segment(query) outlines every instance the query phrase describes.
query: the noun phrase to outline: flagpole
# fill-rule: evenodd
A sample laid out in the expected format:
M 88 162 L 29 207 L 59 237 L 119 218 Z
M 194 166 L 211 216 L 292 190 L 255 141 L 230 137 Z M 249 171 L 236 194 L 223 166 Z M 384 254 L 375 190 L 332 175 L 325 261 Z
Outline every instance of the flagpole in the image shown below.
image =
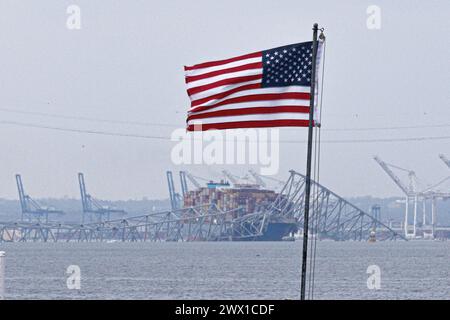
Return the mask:
M 304 214 L 303 237 L 302 267 L 301 272 L 301 292 L 300 299 L 305 301 L 306 281 L 307 258 L 308 242 L 309 212 L 310 206 L 311 180 L 311 176 L 313 136 L 314 107 L 315 95 L 316 62 L 317 48 L 317 41 L 318 25 L 316 22 L 313 26 L 313 44 L 311 76 L 310 99 L 309 122 L 308 132 L 307 155 L 306 177 L 305 182 L 305 199 Z

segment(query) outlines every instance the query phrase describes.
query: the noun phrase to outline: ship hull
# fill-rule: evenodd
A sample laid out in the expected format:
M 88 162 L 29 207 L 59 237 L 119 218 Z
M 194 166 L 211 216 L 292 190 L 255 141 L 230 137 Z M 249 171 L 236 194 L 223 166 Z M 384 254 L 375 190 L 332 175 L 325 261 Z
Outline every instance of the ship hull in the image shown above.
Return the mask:
M 284 222 L 269 222 L 266 229 L 262 234 L 258 236 L 240 239 L 238 240 L 251 241 L 282 241 L 284 237 L 286 237 L 294 233 L 298 230 L 296 223 Z

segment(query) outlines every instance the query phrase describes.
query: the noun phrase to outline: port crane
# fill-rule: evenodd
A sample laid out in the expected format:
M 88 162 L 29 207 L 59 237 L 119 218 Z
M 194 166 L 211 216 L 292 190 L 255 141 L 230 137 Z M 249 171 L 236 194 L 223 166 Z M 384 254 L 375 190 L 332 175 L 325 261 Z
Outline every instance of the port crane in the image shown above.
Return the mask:
M 251 169 L 249 171 L 250 175 L 254 178 L 256 183 L 260 186 L 263 187 L 267 187 L 267 183 L 262 179 L 267 179 L 276 182 L 280 187 L 284 185 L 286 183 L 283 181 L 272 177 L 266 176 L 264 176 L 258 173 Z
M 172 210 L 176 210 L 182 207 L 182 199 L 179 193 L 176 192 L 174 183 L 172 171 L 167 171 L 166 173 L 169 191 L 169 197 Z M 184 188 L 183 186 L 182 184 L 182 188 Z M 181 178 L 181 173 L 180 176 Z
M 85 223 L 86 216 L 90 217 L 89 218 L 89 222 L 96 222 L 101 223 L 104 221 L 110 220 L 111 214 L 118 214 L 125 215 L 126 213 L 124 210 L 112 208 L 108 206 L 104 206 L 97 200 L 87 193 L 85 181 L 83 173 L 78 173 L 78 178 L 80 190 L 82 205 L 83 212 L 82 217 L 82 223 Z
M 386 173 L 402 191 L 405 195 L 405 207 L 404 226 L 403 224 L 404 232 L 406 237 L 416 237 L 417 213 L 418 199 L 420 195 L 417 191 L 417 178 L 415 172 L 395 165 L 389 164 L 385 162 L 378 156 L 374 156 L 374 159 Z M 395 174 L 391 168 L 397 169 L 404 172 L 408 174 L 409 181 L 408 185 L 404 184 L 400 178 Z M 409 209 L 412 202 L 413 208 L 413 232 L 411 233 L 409 229 Z M 425 211 L 424 213 L 423 220 L 423 224 L 425 224 Z
M 423 235 L 426 236 L 434 237 L 436 225 L 436 201 L 439 199 L 450 199 L 450 193 L 441 192 L 435 189 L 437 187 L 449 179 L 449 177 L 432 186 L 422 190 L 417 190 L 417 178 L 414 171 L 405 169 L 394 165 L 386 163 L 376 156 L 375 155 L 374 159 L 402 191 L 405 195 L 405 215 L 403 228 L 406 237 L 416 237 L 417 227 L 417 214 L 418 200 L 422 201 L 422 227 Z M 405 185 L 394 173 L 390 168 L 394 168 L 408 173 L 409 181 L 409 185 Z M 413 230 L 411 234 L 408 224 L 409 222 L 409 210 L 412 204 L 413 208 Z M 427 200 L 431 200 L 431 223 L 427 223 L 427 217 L 426 212 Z
M 231 174 L 228 170 L 222 170 L 223 175 L 236 187 L 238 185 L 256 185 L 250 180 L 250 176 L 247 174 L 244 176 L 239 176 Z M 255 183 L 258 187 L 263 186 L 259 183 Z
M 24 220 L 40 222 L 44 222 L 48 223 L 49 219 L 49 214 L 53 214 L 60 215 L 65 212 L 48 207 L 43 207 L 29 196 L 25 193 L 20 173 L 15 175 L 16 180 L 21 208 L 21 220 L 24 221 Z
M 195 187 L 196 188 L 201 188 L 202 186 L 200 182 L 198 182 L 199 178 L 201 180 L 205 180 L 203 181 L 208 182 L 209 180 L 197 176 L 193 176 L 193 175 L 186 171 L 185 170 L 186 176 L 189 180 Z

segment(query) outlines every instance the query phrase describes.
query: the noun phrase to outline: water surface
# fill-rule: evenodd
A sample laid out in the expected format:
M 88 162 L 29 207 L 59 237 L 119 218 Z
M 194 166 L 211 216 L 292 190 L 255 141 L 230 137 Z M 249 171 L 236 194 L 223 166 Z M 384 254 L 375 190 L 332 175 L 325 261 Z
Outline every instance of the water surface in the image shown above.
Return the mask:
M 169 243 L 8 243 L 0 245 L 0 250 L 6 251 L 6 299 L 12 299 L 297 299 L 299 295 L 299 274 L 301 258 L 301 242 L 209 242 Z M 368 243 L 364 242 L 343 242 L 324 241 L 318 242 L 316 261 L 314 299 L 450 299 L 450 242 L 428 241 L 403 241 Z M 81 270 L 81 290 L 68 290 L 66 283 L 67 277 L 66 268 L 70 265 L 78 265 Z M 381 272 L 381 290 L 371 290 L 367 289 L 367 269 L 369 265 L 379 265 Z

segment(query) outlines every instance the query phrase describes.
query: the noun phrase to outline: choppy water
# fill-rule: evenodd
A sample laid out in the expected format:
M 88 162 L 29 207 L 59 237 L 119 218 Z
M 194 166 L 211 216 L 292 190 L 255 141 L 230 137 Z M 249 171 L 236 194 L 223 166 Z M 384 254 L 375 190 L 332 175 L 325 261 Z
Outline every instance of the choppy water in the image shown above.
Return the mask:
M 299 294 L 299 278 L 301 242 L 217 242 L 213 243 L 16 243 L 0 244 L 0 250 L 6 251 L 6 299 L 229 299 L 297 299 Z M 316 299 L 450 299 L 450 242 L 426 241 L 361 243 L 357 242 L 332 242 L 324 241 L 318 243 L 316 266 L 316 283 L 314 295 Z M 79 265 L 81 269 L 81 290 L 68 290 L 66 284 L 66 268 L 70 265 Z M 366 272 L 368 265 L 378 265 L 381 270 L 381 290 L 368 290 L 366 281 L 369 276 Z

